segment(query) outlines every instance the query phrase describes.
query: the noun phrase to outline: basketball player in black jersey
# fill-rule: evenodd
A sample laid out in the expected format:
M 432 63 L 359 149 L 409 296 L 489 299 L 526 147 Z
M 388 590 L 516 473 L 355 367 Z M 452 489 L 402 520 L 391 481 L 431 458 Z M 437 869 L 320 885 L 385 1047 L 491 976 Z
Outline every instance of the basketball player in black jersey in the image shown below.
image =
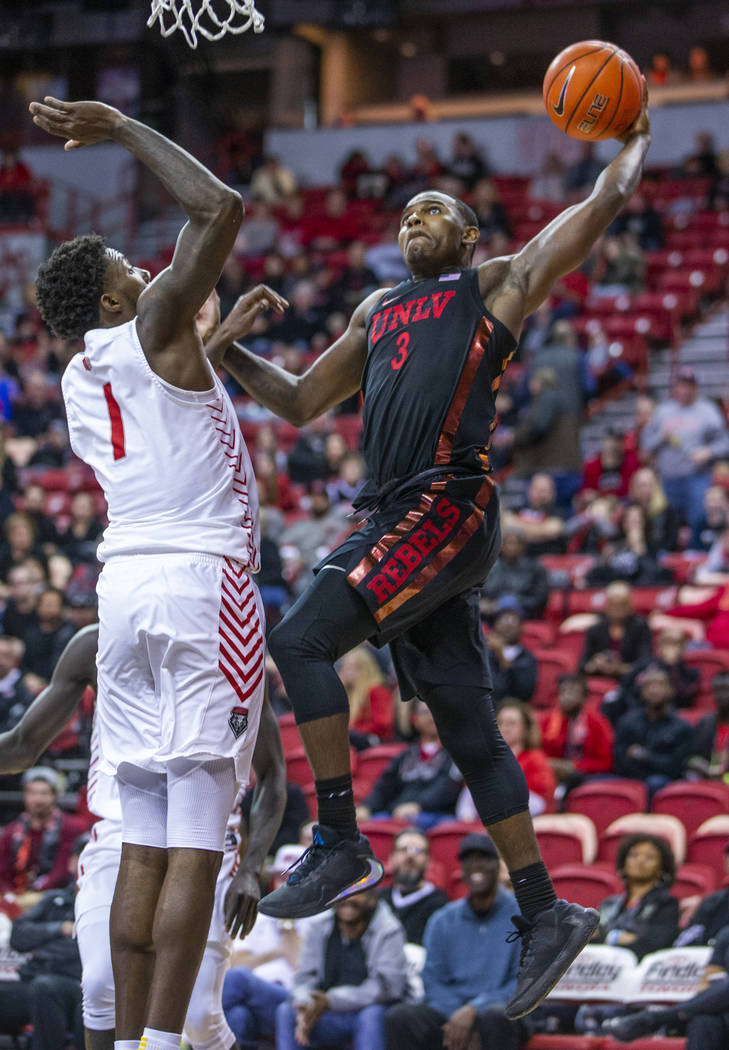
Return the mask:
M 518 984 L 506 1014 L 513 1019 L 534 1010 L 585 944 L 598 922 L 596 911 L 558 900 L 539 852 L 528 810 L 528 789 L 519 765 L 497 730 L 478 612 L 478 592 L 500 547 L 498 500 L 490 473 L 489 442 L 495 423 L 495 397 L 504 369 L 514 353 L 525 317 L 539 307 L 558 278 L 578 267 L 636 190 L 650 138 L 647 106 L 622 140 L 624 147 L 601 174 L 590 197 L 562 213 L 518 253 L 469 268 L 479 234 L 476 216 L 464 203 L 437 191 L 417 194 L 403 211 L 398 245 L 413 277 L 394 288 L 374 292 L 355 310 L 346 333 L 300 378 L 234 345 L 227 350 L 224 365 L 257 400 L 288 421 L 302 425 L 361 389 L 363 393 L 363 448 L 370 480 L 359 501 L 368 514 L 365 525 L 318 566 L 315 580 L 270 636 L 270 648 L 281 672 L 315 776 L 319 822 L 312 845 L 283 886 L 260 902 L 262 913 L 283 917 L 306 916 L 380 880 L 383 870 L 355 823 L 349 754 L 347 697 L 332 664 L 364 639 L 391 646 L 403 700 L 417 694 L 430 706 L 442 741 L 463 774 L 481 818 L 507 864 L 521 913 L 514 921 L 523 943 Z M 230 342 L 236 332 L 223 324 L 217 338 Z

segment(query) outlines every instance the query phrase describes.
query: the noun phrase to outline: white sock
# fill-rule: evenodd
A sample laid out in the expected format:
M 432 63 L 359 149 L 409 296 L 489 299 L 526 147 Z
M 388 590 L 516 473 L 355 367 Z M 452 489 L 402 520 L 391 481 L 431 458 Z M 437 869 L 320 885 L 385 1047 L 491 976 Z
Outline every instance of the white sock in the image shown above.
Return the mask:
M 182 1039 L 182 1033 L 171 1033 L 145 1027 L 143 1034 L 139 1043 L 138 1050 L 180 1050 L 180 1046 Z
M 114 1050 L 138 1050 L 139 1044 L 139 1040 L 115 1040 L 114 1045 Z

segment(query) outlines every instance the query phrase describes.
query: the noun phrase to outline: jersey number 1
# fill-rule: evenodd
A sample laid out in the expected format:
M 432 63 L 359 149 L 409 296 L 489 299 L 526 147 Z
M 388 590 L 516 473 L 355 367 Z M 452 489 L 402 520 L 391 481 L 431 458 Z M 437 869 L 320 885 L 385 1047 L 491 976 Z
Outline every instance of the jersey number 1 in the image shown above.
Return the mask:
M 111 384 L 107 382 L 103 388 L 109 414 L 111 426 L 111 440 L 114 460 L 118 460 L 125 457 L 125 438 L 122 417 L 120 407 L 113 394 Z
M 391 365 L 392 369 L 397 371 L 401 368 L 408 356 L 408 347 L 410 339 L 410 332 L 404 331 L 399 334 L 396 341 L 398 348 L 398 352 L 395 357 L 391 360 Z

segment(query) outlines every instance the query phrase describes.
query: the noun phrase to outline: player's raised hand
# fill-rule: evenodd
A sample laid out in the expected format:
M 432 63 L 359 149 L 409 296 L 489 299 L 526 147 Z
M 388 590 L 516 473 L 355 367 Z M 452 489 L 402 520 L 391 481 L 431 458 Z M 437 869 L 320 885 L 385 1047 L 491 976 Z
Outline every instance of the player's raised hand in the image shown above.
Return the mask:
M 648 106 L 648 89 L 645 77 L 643 77 L 643 100 L 641 110 L 638 116 L 631 126 L 624 131 L 621 135 L 617 136 L 618 141 L 625 143 L 630 139 L 636 135 L 650 135 L 650 122 Z
M 257 916 L 257 907 L 261 894 L 260 887 L 254 874 L 241 868 L 232 879 L 225 897 L 225 925 L 232 938 L 239 936 L 244 938 L 251 931 Z
M 244 338 L 251 329 L 258 315 L 268 310 L 274 310 L 279 313 L 283 313 L 290 303 L 285 299 L 265 284 L 259 284 L 238 299 L 223 323 L 231 342 Z
M 124 118 L 118 110 L 102 103 L 89 101 L 75 102 L 65 102 L 47 95 L 42 102 L 31 102 L 29 108 L 35 124 L 50 134 L 66 139 L 64 149 L 68 150 L 106 140 L 112 137 L 115 130 Z
M 214 288 L 198 312 L 195 318 L 195 323 L 203 344 L 206 344 L 219 325 L 221 316 L 220 309 L 220 300 L 217 292 Z

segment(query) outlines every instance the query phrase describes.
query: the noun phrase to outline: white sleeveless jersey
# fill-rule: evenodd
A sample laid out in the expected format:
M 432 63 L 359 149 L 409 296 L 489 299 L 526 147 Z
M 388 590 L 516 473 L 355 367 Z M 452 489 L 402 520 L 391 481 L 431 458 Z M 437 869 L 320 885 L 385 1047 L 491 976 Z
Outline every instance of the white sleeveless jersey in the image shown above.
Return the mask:
M 74 454 L 91 466 L 107 500 L 109 522 L 97 554 L 102 562 L 117 555 L 193 552 L 218 555 L 237 560 L 255 573 L 259 567 L 258 500 L 252 468 L 231 401 L 220 380 L 211 371 L 214 387 L 204 392 L 182 390 L 162 380 L 149 366 L 139 341 L 135 320 L 113 328 L 87 331 L 84 350 L 71 360 L 61 382 Z

